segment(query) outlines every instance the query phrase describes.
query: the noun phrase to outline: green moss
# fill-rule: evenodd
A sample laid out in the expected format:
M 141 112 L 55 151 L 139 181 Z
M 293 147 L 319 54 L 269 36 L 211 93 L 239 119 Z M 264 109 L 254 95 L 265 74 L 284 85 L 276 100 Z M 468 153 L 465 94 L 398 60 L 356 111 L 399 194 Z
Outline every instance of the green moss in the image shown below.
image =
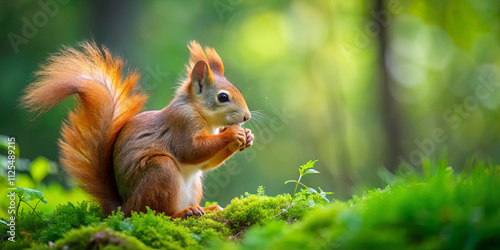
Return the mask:
M 69 204 L 60 206 L 50 215 L 22 212 L 17 226 L 21 233 L 17 233 L 16 244 L 2 240 L 1 249 L 18 249 L 30 247 L 37 249 L 47 248 L 47 242 L 57 239 L 56 246 L 73 248 L 134 249 L 158 248 L 163 249 L 197 249 L 209 247 L 215 249 L 374 249 L 446 249 L 469 248 L 489 249 L 500 246 L 500 166 L 487 166 L 483 163 L 477 162 L 471 165 L 470 172 L 455 174 L 444 160 L 433 165 L 428 162 L 424 164 L 425 171 L 422 175 L 396 176 L 395 182 L 383 189 L 373 189 L 360 196 L 344 202 L 336 200 L 327 204 L 322 197 L 310 192 L 298 192 L 291 207 L 291 196 L 287 194 L 271 197 L 264 195 L 264 188 L 259 188 L 257 195 L 249 194 L 233 199 L 226 209 L 199 217 L 173 220 L 169 217 L 150 210 L 146 213 L 135 213 L 127 219 L 120 210 L 104 220 L 98 207 L 84 203 L 76 205 Z M 6 237 L 3 225 L 2 238 Z
M 40 243 L 43 245 L 61 238 L 64 233 L 70 230 L 84 226 L 101 223 L 104 217 L 98 205 L 94 204 L 90 204 L 84 201 L 75 205 L 71 203 L 68 203 L 64 205 L 58 205 L 55 211 L 48 215 L 40 212 L 36 213 L 22 209 L 17 217 L 16 226 L 16 242 L 12 244 L 13 248 L 9 247 L 6 249 L 23 249 L 28 247 L 32 244 Z M 0 246 L 6 246 L 10 243 L 6 242 Z M 6 232 L 3 227 L 2 225 L 2 232 Z M 5 238 L 3 234 L 1 238 Z
M 38 239 L 37 242 L 45 243 L 49 241 L 54 241 L 60 238 L 62 234 L 72 229 L 95 224 L 100 223 L 104 217 L 98 205 L 91 203 L 90 205 L 86 202 L 82 202 L 75 205 L 69 203 L 65 205 L 59 205 L 53 213 L 48 216 L 47 220 L 47 225 Z
M 26 238 L 21 238 L 17 236 L 19 234 L 16 234 L 16 238 L 15 242 L 8 241 L 7 239 L 2 239 L 2 243 L 0 245 L 0 249 L 23 249 L 30 248 L 31 244 L 29 240 Z
M 500 171 L 500 167 L 489 167 L 479 166 L 469 174 L 455 175 L 446 164 L 435 168 L 433 173 L 422 177 L 410 177 L 409 181 L 396 186 L 373 190 L 362 197 L 346 202 L 336 202 L 325 207 L 315 208 L 292 226 L 281 222 L 268 223 L 260 227 L 252 227 L 245 235 L 240 247 L 244 249 L 408 249 L 458 249 L 462 248 L 481 249 L 497 248 L 500 244 Z
M 193 248 L 199 245 L 199 242 L 195 240 L 189 229 L 178 225 L 172 222 L 169 217 L 162 214 L 157 214 L 149 208 L 147 213 L 133 213 L 131 217 L 132 230 L 127 233 L 138 238 L 147 245 L 156 248 L 180 249 L 187 248 Z
M 85 227 L 65 233 L 62 239 L 58 240 L 55 245 L 56 249 L 151 249 L 136 238 L 127 235 L 123 233 L 113 231 L 104 226 Z
M 293 206 L 290 206 L 291 197 L 289 194 L 279 195 L 275 197 L 271 197 L 263 195 L 251 195 L 246 192 L 245 196 L 233 199 L 230 204 L 224 211 L 223 218 L 229 221 L 235 232 L 254 225 L 261 225 L 270 221 L 274 218 L 283 220 L 292 221 L 302 217 L 306 211 L 310 208 L 310 204 L 304 201 L 298 201 L 293 204 Z
M 207 215 L 199 217 L 190 217 L 184 220 L 176 219 L 175 223 L 181 227 L 188 228 L 195 239 L 202 245 L 206 245 L 211 242 L 216 241 L 221 241 L 227 238 L 231 233 L 231 231 L 228 225 L 222 222 L 222 212 L 210 212 Z

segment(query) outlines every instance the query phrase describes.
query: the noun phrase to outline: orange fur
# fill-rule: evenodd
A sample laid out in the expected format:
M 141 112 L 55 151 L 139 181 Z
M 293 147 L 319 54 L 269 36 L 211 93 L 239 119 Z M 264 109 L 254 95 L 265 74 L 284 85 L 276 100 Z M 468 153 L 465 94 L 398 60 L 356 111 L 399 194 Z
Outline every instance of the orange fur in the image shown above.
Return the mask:
M 225 79 L 222 61 L 213 48 L 205 48 L 206 54 L 198 43 L 192 41 L 189 46 L 190 59 L 186 67 L 189 73 L 170 104 L 162 110 L 139 113 L 146 99 L 145 95 L 137 93 L 135 89 L 139 76 L 135 71 L 129 72 L 125 79 L 121 79 L 123 60 L 112 56 L 106 48 L 99 49 L 94 43 L 82 43 L 79 50 L 67 48 L 49 58 L 48 63 L 37 72 L 38 80 L 28 87 L 22 101 L 27 108 L 42 113 L 73 94 L 77 94 L 79 98 L 78 106 L 74 112 L 70 112 L 67 122 L 63 125 L 60 139 L 61 162 L 68 172 L 79 180 L 83 189 L 98 200 L 107 215 L 121 206 L 127 216 L 133 211 L 145 211 L 147 206 L 158 212 L 162 212 L 175 218 L 203 214 L 205 210 L 217 210 L 219 207 L 199 208 L 199 203 L 202 198 L 202 172 L 215 168 L 236 152 L 250 146 L 253 139 L 251 132 L 237 125 L 249 119 L 250 115 L 244 99 L 238 89 Z M 218 103 L 216 99 L 221 90 L 231 96 L 231 103 Z M 227 127 L 221 134 L 213 134 L 214 128 Z
M 122 60 L 118 58 L 113 58 L 108 50 L 104 48 L 100 49 L 93 43 L 86 42 L 80 44 L 80 50 L 65 48 L 58 53 L 51 56 L 46 64 L 36 73 L 38 80 L 26 89 L 26 94 L 22 99 L 24 105 L 34 111 L 44 112 L 73 94 L 78 94 L 79 99 L 78 106 L 74 112 L 70 112 L 68 119 L 62 128 L 62 138 L 59 142 L 61 154 L 61 162 L 69 174 L 79 179 L 83 189 L 98 200 L 106 214 L 117 208 L 122 202 L 118 194 L 111 163 L 111 156 L 114 142 L 119 131 L 132 117 L 142 109 L 146 96 L 137 93 L 134 88 L 140 76 L 134 71 L 129 73 L 125 79 L 121 79 L 123 64 Z
M 196 63 L 201 60 L 207 62 L 209 66 L 209 76 L 212 81 L 213 79 L 212 72 L 220 76 L 224 76 L 224 67 L 221 59 L 217 53 L 214 49 L 209 47 L 205 47 L 206 55 L 200 44 L 195 41 L 191 41 L 188 47 L 190 51 L 190 58 L 189 62 L 185 66 L 189 76 L 193 69 Z

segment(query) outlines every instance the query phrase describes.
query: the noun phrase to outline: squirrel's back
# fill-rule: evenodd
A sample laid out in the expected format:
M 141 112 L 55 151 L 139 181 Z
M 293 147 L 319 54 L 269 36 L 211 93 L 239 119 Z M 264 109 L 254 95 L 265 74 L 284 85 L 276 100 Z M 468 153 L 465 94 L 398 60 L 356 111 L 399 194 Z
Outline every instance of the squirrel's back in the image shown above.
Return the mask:
M 43 113 L 73 94 L 78 94 L 78 104 L 76 109 L 68 114 L 68 118 L 62 127 L 62 138 L 59 142 L 61 154 L 61 162 L 70 175 L 78 179 L 82 188 L 96 199 L 101 205 L 105 214 L 109 214 L 122 204 L 118 191 L 113 171 L 112 158 L 113 145 L 120 130 L 134 115 L 141 111 L 147 97 L 136 91 L 136 84 L 140 76 L 136 71 L 130 72 L 122 80 L 123 61 L 117 57 L 113 57 L 105 47 L 99 48 L 94 43 L 84 42 L 79 45 L 79 49 L 75 49 L 66 47 L 50 57 L 48 61 L 36 74 L 37 80 L 27 88 L 26 92 L 22 99 L 23 105 L 35 112 Z

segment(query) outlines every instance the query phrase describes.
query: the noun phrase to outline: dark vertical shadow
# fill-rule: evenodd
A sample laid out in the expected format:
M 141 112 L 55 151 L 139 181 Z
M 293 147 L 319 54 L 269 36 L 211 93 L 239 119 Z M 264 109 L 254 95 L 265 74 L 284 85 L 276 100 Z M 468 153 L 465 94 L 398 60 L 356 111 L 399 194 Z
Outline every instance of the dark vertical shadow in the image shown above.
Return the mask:
M 134 38 L 134 29 L 136 20 L 136 16 L 139 12 L 139 8 L 141 7 L 143 2 L 139 1 L 123 0 L 124 1 L 104 0 L 93 0 L 91 10 L 89 10 L 92 17 L 89 21 L 90 30 L 97 44 L 103 44 L 109 47 L 114 53 L 123 55 L 126 50 L 130 45 L 131 38 Z
M 386 147 L 385 166 L 393 173 L 399 165 L 398 158 L 402 154 L 401 141 L 401 131 L 399 119 L 399 115 L 397 103 L 391 93 L 391 88 L 393 88 L 393 83 L 390 79 L 386 63 L 387 35 L 387 25 L 380 25 L 380 33 L 378 37 L 379 53 L 378 65 L 380 94 L 380 113 L 383 124 L 383 127 L 386 139 Z M 386 11 L 383 0 L 376 0 L 375 7 L 375 12 L 379 13 Z

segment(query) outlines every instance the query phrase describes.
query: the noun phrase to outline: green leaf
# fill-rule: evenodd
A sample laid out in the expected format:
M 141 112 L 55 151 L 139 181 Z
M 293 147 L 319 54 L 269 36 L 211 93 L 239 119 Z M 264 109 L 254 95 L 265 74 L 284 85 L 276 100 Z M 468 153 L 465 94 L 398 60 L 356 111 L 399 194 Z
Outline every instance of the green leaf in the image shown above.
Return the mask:
M 265 192 L 265 187 L 261 185 L 259 186 L 258 187 L 257 192 L 259 196 L 264 196 Z
M 20 197 L 23 197 L 24 195 L 24 201 L 26 202 L 31 200 L 35 198 L 41 201 L 45 204 L 47 203 L 42 194 L 44 193 L 42 192 L 37 190 L 24 188 L 20 186 L 19 187 L 18 186 L 14 192 Z
M 305 173 L 304 175 L 307 174 L 312 174 L 321 173 L 317 171 L 316 170 L 311 168 L 312 169 L 308 169 Z
M 319 160 L 313 160 L 315 161 L 310 160 L 312 161 L 308 161 L 305 165 L 300 166 L 304 169 L 308 169 L 314 167 L 314 164 Z
M 315 200 L 310 199 L 308 200 L 307 201 L 311 207 L 313 207 L 317 204 L 313 201 Z
M 333 192 L 327 192 L 323 191 L 319 186 L 318 188 L 320 192 L 319 194 L 321 198 L 323 198 L 326 202 L 330 202 L 330 201 L 326 196 L 326 195 L 331 194 L 333 194 Z
M 318 193 L 317 190 L 313 189 L 315 188 L 308 187 L 307 189 L 309 193 Z
M 49 173 L 50 162 L 45 158 L 43 157 L 38 157 L 31 163 L 29 172 L 30 172 L 32 178 L 36 185 L 38 185 Z
M 285 184 L 292 182 L 296 183 L 299 181 L 295 180 L 288 180 L 284 182 L 286 183 Z
M 20 197 L 20 200 L 24 200 L 22 201 L 27 202 L 31 200 L 31 196 L 27 195 L 23 195 L 25 196 L 19 196 L 23 198 L 21 199 Z

